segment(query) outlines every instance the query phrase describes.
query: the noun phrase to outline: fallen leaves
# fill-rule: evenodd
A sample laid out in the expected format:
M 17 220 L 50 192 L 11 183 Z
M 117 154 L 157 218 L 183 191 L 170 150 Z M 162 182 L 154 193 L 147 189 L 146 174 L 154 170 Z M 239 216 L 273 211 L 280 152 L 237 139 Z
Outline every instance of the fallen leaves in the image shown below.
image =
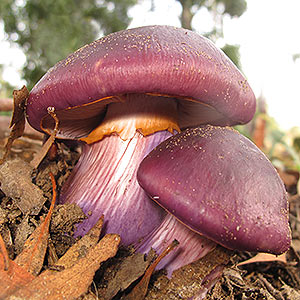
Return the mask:
M 36 299 L 46 300 L 75 299 L 85 293 L 92 282 L 95 271 L 99 268 L 101 263 L 116 254 L 120 240 L 119 235 L 109 234 L 104 236 L 96 246 L 91 248 L 87 253 L 85 257 L 79 258 L 72 267 L 64 269 L 63 271 L 46 270 L 40 275 L 23 288 L 14 293 L 14 297 L 24 298 L 30 300 L 38 300 Z
M 101 281 L 106 283 L 104 285 L 99 287 L 97 291 L 98 297 L 102 300 L 110 300 L 120 292 L 124 291 L 133 283 L 137 280 L 143 275 L 155 256 L 154 250 L 147 255 L 146 260 L 144 254 L 140 253 L 132 253 L 128 256 L 120 258 L 118 262 L 116 258 L 114 263 L 111 267 L 113 270 L 117 265 L 116 272 L 111 271 L 110 267 L 107 267 L 105 272 L 102 277 Z
M 38 275 L 42 268 L 44 259 L 48 244 L 48 234 L 50 221 L 56 199 L 56 183 L 54 177 L 52 173 L 50 173 L 51 180 L 53 188 L 53 195 L 51 205 L 49 209 L 48 213 L 43 223 L 38 227 L 36 229 L 30 237 L 26 242 L 24 246 L 23 250 L 17 257 L 14 262 L 16 263 L 28 272 L 36 276 Z
M 33 230 L 33 220 L 43 213 L 45 199 L 38 196 L 33 191 L 36 187 L 32 182 L 31 167 L 22 161 L 18 160 L 13 163 L 7 160 L 8 165 L 3 165 L 1 183 L 1 189 L 9 200 L 5 199 L 0 195 L 2 202 L 0 209 L 0 225 L 5 224 L 0 230 L 7 244 L 7 234 L 11 230 L 12 234 L 8 237 L 14 250 L 8 254 L 0 238 L 0 299 L 74 299 L 85 293 L 89 288 L 96 272 L 103 261 L 115 255 L 119 244 L 119 237 L 115 235 L 107 235 L 99 242 L 103 219 L 99 221 L 92 231 L 69 248 L 72 243 L 66 243 L 66 247 L 60 252 L 56 243 L 56 231 L 58 238 L 70 238 L 70 229 L 76 222 L 66 215 L 71 212 L 70 206 L 62 206 L 57 209 L 57 215 L 51 220 L 52 231 L 50 240 L 48 230 L 50 217 L 47 217 L 26 242 L 25 249 L 21 250 L 26 239 Z M 126 257 L 119 254 L 119 261 L 112 266 L 114 275 L 106 281 L 107 266 L 111 260 L 100 268 L 100 272 L 104 279 L 104 283 L 100 287 L 99 280 L 95 283 L 94 292 L 101 299 L 109 300 L 127 294 L 133 299 L 143 299 L 147 291 L 146 299 L 176 299 L 180 297 L 194 299 L 202 299 L 210 284 L 220 276 L 223 264 L 227 264 L 228 256 L 223 254 L 224 249 L 220 249 L 203 259 L 177 271 L 171 280 L 159 273 L 152 276 L 151 288 L 147 287 L 151 272 L 146 271 L 147 280 L 141 279 L 152 261 L 153 255 L 148 255 L 146 259 L 143 254 L 135 253 Z M 288 299 L 299 299 L 299 293 L 293 287 L 299 287 L 298 268 L 299 260 L 297 266 L 275 261 L 267 262 L 265 257 L 257 256 L 243 265 L 243 271 L 230 269 L 226 267 L 222 281 L 217 282 L 216 287 L 226 286 L 227 299 L 238 297 L 258 298 L 273 299 L 279 295 L 278 291 Z M 50 169 L 60 181 L 67 171 L 59 166 L 61 162 L 56 160 L 53 164 L 48 161 L 39 166 L 35 182 L 41 181 L 42 173 L 47 177 Z M 36 158 L 37 164 L 33 163 L 34 168 L 40 164 L 55 139 L 55 129 L 42 151 L 38 152 Z M 21 132 L 22 126 L 22 108 L 15 117 L 16 124 L 20 122 L 14 132 Z M 51 185 L 49 179 L 39 185 L 44 194 L 51 192 Z M 21 211 L 4 209 L 4 202 L 16 204 Z M 287 186 L 295 186 L 295 177 L 286 176 L 284 181 Z M 14 261 L 9 259 L 9 255 L 19 253 L 16 249 L 16 244 L 20 245 L 20 253 Z M 299 208 L 292 222 L 299 225 Z M 222 299 L 214 290 L 209 299 Z M 22 227 L 29 227 L 24 236 L 17 230 Z M 11 226 L 10 222 L 17 219 L 18 226 Z M 53 259 L 48 258 L 52 248 L 54 252 Z M 299 206 L 299 199 L 290 203 Z M 264 270 L 260 273 L 255 271 L 262 266 Z M 43 263 L 47 246 L 46 263 Z M 245 276 L 246 269 L 252 270 Z M 61 257 L 57 260 L 57 251 Z M 19 142 L 15 140 L 14 147 Z M 65 209 L 64 215 L 60 212 Z M 269 258 L 274 261 L 274 256 Z M 8 180 L 10 185 L 6 187 Z M 15 181 L 17 185 L 11 185 Z
M 71 299 L 75 299 L 85 293 L 92 282 L 95 272 L 99 268 L 101 263 L 116 254 L 120 241 L 120 237 L 115 234 L 110 234 L 106 235 L 98 242 L 103 222 L 102 218 L 91 231 L 68 250 L 65 255 L 56 262 L 62 271 L 48 269 L 40 273 L 45 255 L 49 234 L 49 224 L 55 201 L 56 195 L 56 185 L 53 175 L 50 175 L 53 186 L 53 196 L 50 209 L 45 219 L 25 243 L 24 250 L 17 257 L 14 261 L 10 260 L 6 251 L 2 238 L 0 240 L 0 280 L 1 286 L 0 295 L 0 299 L 27 299 L 31 300 L 44 299 L 48 300 Z

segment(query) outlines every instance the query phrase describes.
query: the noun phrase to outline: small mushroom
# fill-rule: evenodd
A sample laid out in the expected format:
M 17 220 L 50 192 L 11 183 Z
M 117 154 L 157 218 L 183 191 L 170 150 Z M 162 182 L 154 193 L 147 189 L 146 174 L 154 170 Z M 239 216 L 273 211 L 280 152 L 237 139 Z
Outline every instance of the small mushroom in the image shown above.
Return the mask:
M 277 172 L 271 163 L 261 151 L 249 140 L 231 128 L 207 125 L 188 129 L 166 140 L 157 147 L 142 161 L 138 170 L 137 177 L 140 184 L 150 197 L 168 212 L 168 216 L 157 230 L 145 241 L 139 247 L 140 251 L 148 251 L 152 247 L 159 251 L 175 237 L 180 243 L 180 247 L 171 254 L 168 260 L 163 261 L 160 267 L 167 266 L 169 273 L 181 266 L 187 264 L 204 255 L 214 246 L 210 244 L 201 248 L 201 244 L 206 244 L 205 237 L 229 249 L 280 254 L 288 250 L 291 242 L 291 235 L 288 219 L 288 205 L 287 194 L 283 184 Z M 197 232 L 199 237 L 198 247 L 195 248 Z
M 166 215 L 165 211 L 152 201 L 138 183 L 136 177 L 137 168 L 144 157 L 161 142 L 185 128 L 208 123 L 221 126 L 247 123 L 254 115 L 256 102 L 254 95 L 245 78 L 221 50 L 217 49 L 209 40 L 189 30 L 167 26 L 150 26 L 126 30 L 111 34 L 83 47 L 52 67 L 32 90 L 27 103 L 27 117 L 30 124 L 37 130 L 48 132 L 54 128 L 53 120 L 47 113 L 47 107 L 54 107 L 59 121 L 58 138 L 80 140 L 82 145 L 82 155 L 67 182 L 61 190 L 60 203 L 71 202 L 78 203 L 89 217 L 86 221 L 79 225 L 77 234 L 85 234 L 101 215 L 105 215 L 105 231 L 120 234 L 123 244 L 128 245 L 146 237 L 162 223 Z

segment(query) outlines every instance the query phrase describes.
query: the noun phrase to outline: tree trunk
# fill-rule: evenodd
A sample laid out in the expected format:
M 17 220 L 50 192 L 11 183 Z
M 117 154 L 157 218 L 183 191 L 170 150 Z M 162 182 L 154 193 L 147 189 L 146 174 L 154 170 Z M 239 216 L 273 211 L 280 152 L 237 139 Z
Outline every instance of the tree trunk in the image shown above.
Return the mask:
M 192 30 L 192 26 L 191 23 L 194 15 L 191 11 L 192 5 L 192 0 L 179 0 L 182 6 L 182 11 L 180 19 L 181 21 L 181 25 L 182 27 L 187 29 Z

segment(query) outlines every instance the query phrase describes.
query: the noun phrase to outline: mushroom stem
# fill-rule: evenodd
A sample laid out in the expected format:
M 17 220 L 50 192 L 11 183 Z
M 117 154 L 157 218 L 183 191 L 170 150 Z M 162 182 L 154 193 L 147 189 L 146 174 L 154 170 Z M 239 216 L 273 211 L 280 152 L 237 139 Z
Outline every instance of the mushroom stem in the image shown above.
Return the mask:
M 177 124 L 177 102 L 172 99 L 159 96 L 130 94 L 117 97 L 120 102 L 109 104 L 104 118 L 98 127 L 82 140 L 86 142 L 83 146 L 82 155 L 72 174 L 62 189 L 60 202 L 76 202 L 88 216 L 88 220 L 79 225 L 77 234 L 85 234 L 95 223 L 103 213 L 106 221 L 106 233 L 115 233 L 120 234 L 123 244 L 128 245 L 135 242 L 144 237 L 159 226 L 165 214 L 163 210 L 151 201 L 138 183 L 136 176 L 138 166 L 144 157 L 159 144 L 176 132 L 180 130 Z
M 72 173 L 63 187 L 60 196 L 60 202 L 77 203 L 87 215 L 89 218 L 79 225 L 76 234 L 83 235 L 93 226 L 98 219 L 100 215 L 104 214 L 106 222 L 104 226 L 105 233 L 116 233 L 120 234 L 123 244 L 128 245 L 144 237 L 160 225 L 164 217 L 165 213 L 158 205 L 151 201 L 144 191 L 139 185 L 136 179 L 137 168 L 144 157 L 155 147 L 171 135 L 169 131 L 160 131 L 145 137 L 137 131 L 132 138 L 124 141 L 116 134 L 109 136 L 98 142 L 89 145 L 85 143 L 82 148 L 82 154 Z
M 167 272 L 168 277 L 170 277 L 173 271 L 183 266 L 193 262 L 203 257 L 216 247 L 216 243 L 194 232 L 179 222 L 175 217 L 170 214 L 168 214 L 158 228 L 154 231 L 144 240 L 140 243 L 135 245 L 137 252 L 148 253 L 152 247 L 157 253 L 160 253 L 175 239 L 179 241 L 179 246 L 176 248 L 158 264 L 157 269 L 165 268 Z

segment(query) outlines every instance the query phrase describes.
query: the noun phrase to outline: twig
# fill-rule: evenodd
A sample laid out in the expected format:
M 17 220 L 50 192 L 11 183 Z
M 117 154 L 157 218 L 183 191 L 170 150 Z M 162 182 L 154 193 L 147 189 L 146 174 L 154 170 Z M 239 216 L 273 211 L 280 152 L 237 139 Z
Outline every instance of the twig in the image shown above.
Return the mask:
M 13 111 L 13 99 L 9 98 L 3 98 L 1 99 L 0 100 L 0 112 L 6 112 Z

